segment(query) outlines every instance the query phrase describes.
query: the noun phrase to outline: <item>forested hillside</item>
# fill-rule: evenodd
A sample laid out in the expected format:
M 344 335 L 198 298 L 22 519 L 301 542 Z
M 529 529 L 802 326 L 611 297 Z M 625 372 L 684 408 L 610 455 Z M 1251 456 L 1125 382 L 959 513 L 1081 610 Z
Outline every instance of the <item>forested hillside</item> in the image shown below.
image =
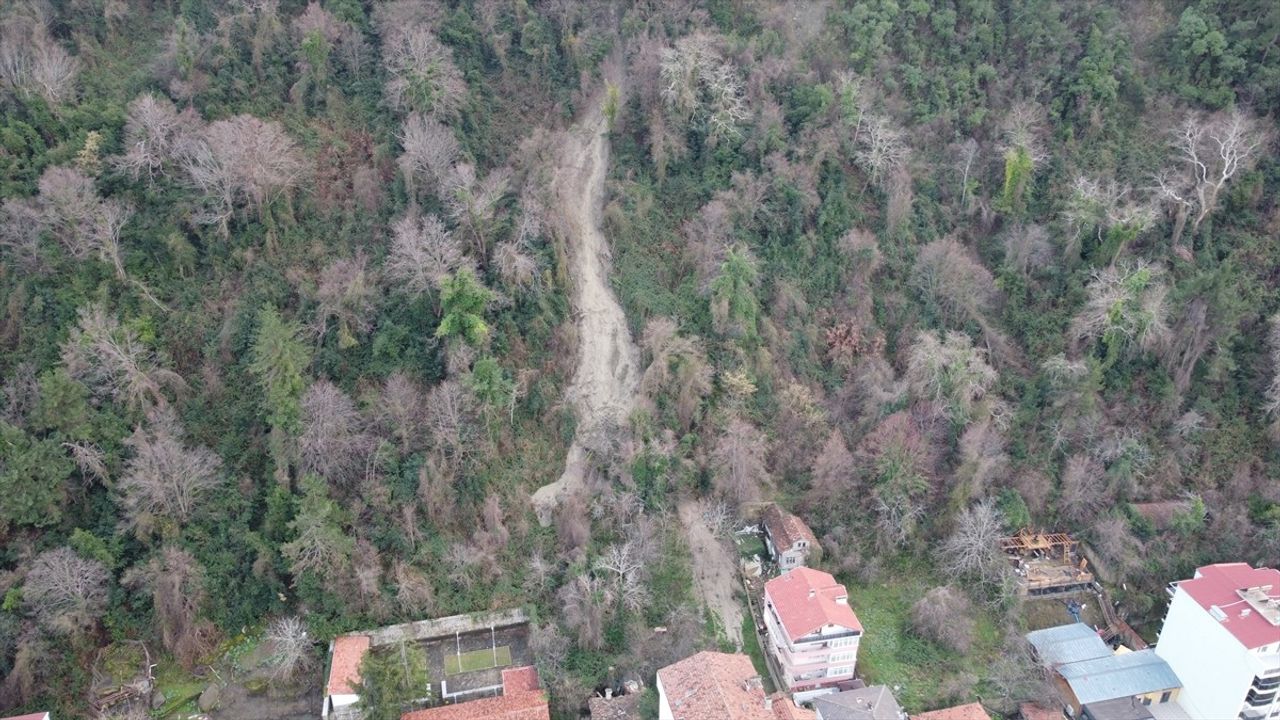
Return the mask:
M 1009 643 L 1025 630 L 995 538 L 1032 525 L 1082 537 L 1131 625 L 1155 638 L 1167 584 L 1209 561 L 1280 563 L 1280 5 L 1219 0 L 1066 1 L 460 0 L 11 0 L 0 7 L 0 710 L 53 710 L 56 718 L 147 717 L 140 707 L 95 708 L 99 690 L 125 684 L 145 652 L 172 701 L 210 666 L 264 647 L 273 670 L 263 694 L 318 705 L 327 642 L 339 632 L 476 610 L 523 606 L 537 619 L 530 642 L 557 718 L 574 718 L 596 687 L 652 673 L 702 647 L 734 646 L 743 631 L 696 586 L 706 555 L 688 530 L 695 514 L 722 532 L 773 499 L 808 519 L 868 629 L 860 673 L 910 687 L 899 697 L 909 712 L 976 698 L 1010 710 L 1041 691 Z M 587 422 L 579 363 L 586 338 L 578 235 L 595 222 L 612 255 L 608 278 L 638 351 L 626 417 Z M 602 212 L 574 213 L 572 171 L 604 157 Z M 532 495 L 565 473 L 566 457 L 582 458 L 582 476 L 539 519 Z M 590 116 L 601 118 L 608 153 L 569 155 Z M 367 674 L 391 714 L 395 667 Z M 1137 507 L 1155 501 L 1176 509 L 1156 521 Z M 911 606 L 927 592 L 941 620 Z

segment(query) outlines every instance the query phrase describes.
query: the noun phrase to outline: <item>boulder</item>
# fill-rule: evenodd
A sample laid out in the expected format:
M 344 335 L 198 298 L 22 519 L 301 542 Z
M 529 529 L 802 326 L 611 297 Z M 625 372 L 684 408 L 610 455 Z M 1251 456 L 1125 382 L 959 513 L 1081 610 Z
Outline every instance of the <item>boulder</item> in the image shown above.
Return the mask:
M 221 687 L 216 683 L 210 683 L 201 694 L 198 701 L 198 706 L 201 712 L 209 712 L 217 708 L 221 691 Z

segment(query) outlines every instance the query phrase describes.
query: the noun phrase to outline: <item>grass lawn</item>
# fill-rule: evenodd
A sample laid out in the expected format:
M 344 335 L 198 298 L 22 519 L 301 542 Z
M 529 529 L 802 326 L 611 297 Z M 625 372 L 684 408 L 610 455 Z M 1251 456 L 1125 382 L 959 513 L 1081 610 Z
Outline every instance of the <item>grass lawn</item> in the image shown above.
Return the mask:
M 749 613 L 743 619 L 742 627 L 743 645 L 744 652 L 749 655 L 756 671 L 763 680 L 765 694 L 772 694 L 775 690 L 765 658 L 756 633 L 752 618 Z
M 914 713 L 937 708 L 955 700 L 948 688 L 964 687 L 964 674 L 981 682 L 1001 649 L 1001 637 L 996 621 L 980 604 L 975 603 L 976 625 L 974 648 L 968 655 L 960 655 L 913 635 L 909 630 L 911 608 L 914 602 L 936 584 L 918 568 L 886 569 L 884 576 L 873 584 L 861 583 L 851 578 L 841 578 L 849 591 L 849 601 L 865 630 L 858 649 L 857 674 L 871 684 L 883 684 L 893 688 L 897 685 L 896 698 L 906 711 Z
M 444 664 L 446 675 L 452 675 L 497 667 L 504 667 L 512 664 L 510 647 L 505 645 L 496 647 L 496 663 L 495 659 L 495 651 L 490 648 L 463 653 L 459 655 L 451 653 L 444 656 Z
M 766 555 L 766 547 L 764 542 L 759 535 L 752 534 L 748 536 L 734 538 L 741 558 L 748 558 L 758 554 L 763 560 Z

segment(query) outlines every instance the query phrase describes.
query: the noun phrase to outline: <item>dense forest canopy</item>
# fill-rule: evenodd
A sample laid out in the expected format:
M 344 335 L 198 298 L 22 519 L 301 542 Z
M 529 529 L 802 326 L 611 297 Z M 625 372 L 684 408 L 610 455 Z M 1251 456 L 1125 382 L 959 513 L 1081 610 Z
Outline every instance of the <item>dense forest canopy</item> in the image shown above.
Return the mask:
M 93 700 L 114 659 L 144 650 L 173 688 L 253 643 L 270 646 L 271 695 L 318 699 L 325 643 L 341 631 L 484 609 L 527 606 L 537 620 L 530 641 L 557 717 L 574 717 L 595 688 L 742 637 L 697 591 L 684 507 L 722 529 L 774 499 L 808 519 L 872 636 L 894 636 L 898 654 L 862 661 L 877 679 L 933 677 L 900 697 L 910 712 L 977 697 L 1006 709 L 1041 692 L 1011 649 L 1023 627 L 993 540 L 1027 525 L 1081 536 L 1132 625 L 1152 636 L 1163 613 L 1163 585 L 1210 561 L 1280 562 L 1280 134 L 1280 4 L 1192 0 L 1091 1 L 439 0 L 12 0 L 0 9 L 0 709 L 55 711 L 56 718 L 98 717 Z M 612 248 L 611 284 L 638 350 L 637 403 L 624 422 L 589 429 L 569 393 L 581 344 L 572 239 L 577 224 L 554 184 L 575 119 L 603 112 L 610 155 L 599 227 Z M 540 523 L 530 496 L 560 476 L 573 443 L 590 449 L 585 482 Z M 370 698 L 393 708 L 410 666 L 369 661 Z M 1139 507 L 1158 501 L 1175 510 L 1156 521 Z

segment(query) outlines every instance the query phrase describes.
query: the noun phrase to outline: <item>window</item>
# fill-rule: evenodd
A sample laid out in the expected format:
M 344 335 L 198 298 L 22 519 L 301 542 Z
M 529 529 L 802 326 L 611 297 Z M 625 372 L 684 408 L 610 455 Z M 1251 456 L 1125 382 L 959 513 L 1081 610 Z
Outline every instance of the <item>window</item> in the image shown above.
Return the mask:
M 842 676 L 851 674 L 851 668 L 847 666 L 830 668 L 827 672 L 828 677 Z
M 845 662 L 854 659 L 854 653 L 850 652 L 841 652 L 839 653 L 834 653 L 829 656 L 828 661 L 832 663 Z
M 1166 691 L 1161 694 L 1160 703 L 1167 703 L 1171 699 L 1172 693 L 1171 691 Z

